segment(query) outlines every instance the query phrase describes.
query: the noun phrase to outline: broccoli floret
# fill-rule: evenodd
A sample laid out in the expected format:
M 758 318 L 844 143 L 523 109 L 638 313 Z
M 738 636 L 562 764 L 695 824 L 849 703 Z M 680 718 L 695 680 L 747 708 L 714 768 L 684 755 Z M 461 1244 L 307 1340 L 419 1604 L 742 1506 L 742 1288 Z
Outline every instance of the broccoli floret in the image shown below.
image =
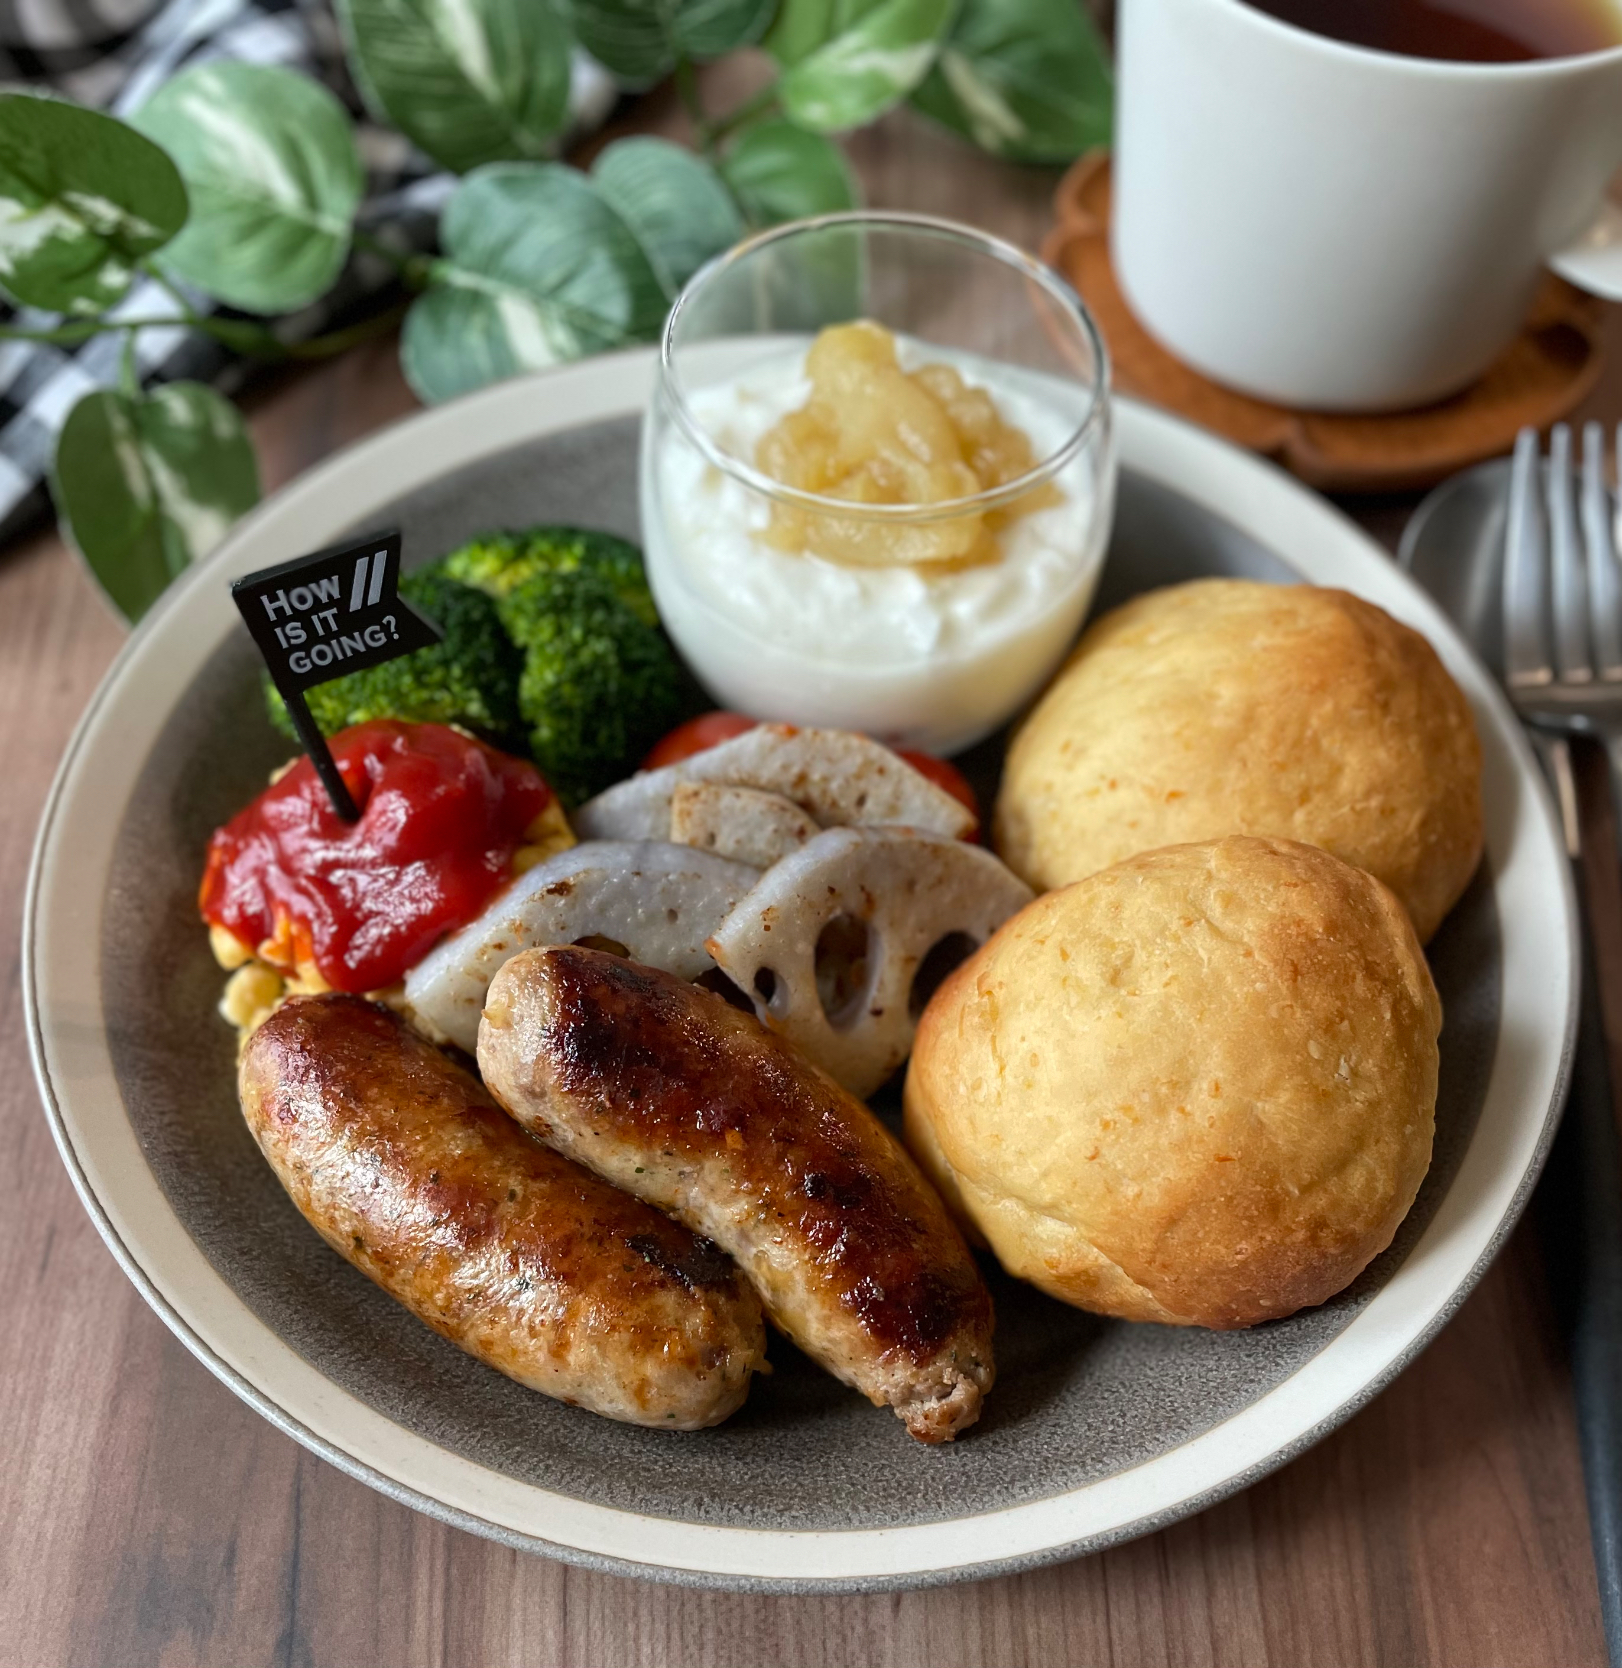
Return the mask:
M 607 581 L 621 601 L 649 627 L 658 627 L 659 619 L 645 575 L 641 554 L 635 545 L 606 532 L 562 526 L 537 526 L 530 529 L 487 534 L 473 540 L 433 565 L 449 577 L 475 587 L 500 600 L 537 573 L 593 572 Z
M 694 710 L 691 681 L 661 630 L 627 606 L 608 577 L 585 566 L 572 571 L 531 573 L 498 603 L 502 622 L 525 655 L 518 699 L 533 759 L 567 806 L 576 804 L 631 772 L 652 742 Z
M 389 662 L 314 686 L 305 697 L 320 731 L 330 735 L 350 725 L 379 718 L 458 725 L 509 751 L 524 752 L 524 725 L 519 714 L 518 687 L 523 658 L 502 626 L 496 603 L 486 594 L 429 569 L 403 577 L 399 593 L 444 628 L 444 640 Z M 266 697 L 272 723 L 285 734 L 297 739 L 281 696 L 266 678 Z

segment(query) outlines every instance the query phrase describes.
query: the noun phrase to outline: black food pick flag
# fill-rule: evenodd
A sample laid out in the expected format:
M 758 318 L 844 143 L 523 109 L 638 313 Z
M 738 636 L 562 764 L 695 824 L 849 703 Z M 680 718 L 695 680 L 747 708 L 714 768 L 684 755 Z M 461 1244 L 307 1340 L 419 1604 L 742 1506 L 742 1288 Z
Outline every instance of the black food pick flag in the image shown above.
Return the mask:
M 318 772 L 338 815 L 353 823 L 359 814 L 326 743 L 311 716 L 302 693 L 309 687 L 386 662 L 441 640 L 441 629 L 398 597 L 402 538 L 397 530 L 314 553 L 245 576 L 231 583 L 232 596 L 264 658 L 305 749 Z

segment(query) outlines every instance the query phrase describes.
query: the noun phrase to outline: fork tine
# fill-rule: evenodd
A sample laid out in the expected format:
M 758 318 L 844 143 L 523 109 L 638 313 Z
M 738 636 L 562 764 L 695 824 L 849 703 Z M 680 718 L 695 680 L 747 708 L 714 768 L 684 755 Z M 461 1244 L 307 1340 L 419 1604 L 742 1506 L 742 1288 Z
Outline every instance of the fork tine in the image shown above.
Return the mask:
M 1553 427 L 1545 486 L 1548 508 L 1550 586 L 1554 626 L 1555 661 L 1560 680 L 1580 684 L 1592 680 L 1587 579 L 1578 540 L 1570 426 L 1561 422 Z
M 1540 466 L 1537 430 L 1527 427 L 1519 432 L 1515 447 L 1507 521 L 1503 589 L 1505 676 L 1511 688 L 1539 687 L 1552 683 L 1553 675 L 1547 655 L 1547 629 L 1545 541 L 1538 503 L 1537 478 Z
M 1601 423 L 1591 421 L 1584 426 L 1581 496 L 1581 515 L 1586 555 L 1592 631 L 1599 675 L 1607 681 L 1622 681 L 1622 568 L 1612 537 L 1609 495 L 1605 483 L 1605 436 Z
M 1616 450 L 1618 481 L 1618 488 L 1614 501 L 1612 532 L 1613 548 L 1622 560 L 1622 423 L 1618 423 L 1616 433 Z

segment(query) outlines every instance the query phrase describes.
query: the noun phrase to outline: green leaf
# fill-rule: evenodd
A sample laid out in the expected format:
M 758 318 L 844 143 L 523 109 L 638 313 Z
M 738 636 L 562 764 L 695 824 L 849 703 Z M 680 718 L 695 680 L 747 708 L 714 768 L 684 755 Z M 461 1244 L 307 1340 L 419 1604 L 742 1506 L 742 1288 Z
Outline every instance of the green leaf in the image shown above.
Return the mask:
M 779 0 L 567 0 L 569 13 L 581 45 L 623 82 L 646 85 L 669 73 L 680 57 L 705 62 L 758 40 L 770 22 Z
M 58 440 L 52 491 L 65 528 L 113 603 L 132 622 L 139 619 L 174 577 L 214 548 L 232 523 L 259 499 L 258 469 L 247 433 L 237 408 L 202 384 L 179 382 L 160 386 L 144 397 L 104 389 L 85 396 L 72 410 Z
M 164 151 L 120 120 L 56 99 L 25 93 L 0 93 L 0 285 L 17 302 L 65 314 L 97 314 L 114 305 L 127 290 L 137 262 L 168 242 L 187 220 L 187 194 L 179 173 Z
M 651 337 L 661 325 L 667 304 L 663 287 L 632 232 L 582 174 L 559 164 L 496 164 L 479 170 L 463 183 L 448 202 L 439 230 L 445 257 L 435 264 L 432 287 L 411 306 L 402 341 L 402 366 L 413 389 L 427 402 L 437 402 L 503 378 Z
M 352 220 L 363 189 L 363 172 L 348 118 L 337 98 L 310 77 L 289 70 L 238 62 L 214 62 L 187 69 L 160 87 L 135 118 L 137 126 L 169 151 L 183 174 L 193 209 L 187 225 L 161 257 L 164 269 L 229 305 L 256 313 L 279 313 L 309 304 L 333 285 L 347 258 Z
M 572 46 L 569 30 L 553 0 L 339 0 L 338 9 L 356 79 L 369 105 L 442 165 L 459 173 L 493 161 L 546 157 L 567 118 Z
M 932 72 L 912 96 L 913 106 L 995 155 L 1022 162 L 1062 163 L 1111 140 L 1113 86 L 1106 49 L 1089 15 L 1077 0 L 963 0 L 963 8 Z
M 672 300 L 702 263 L 734 244 L 744 233 L 744 224 L 729 192 L 713 168 L 692 153 L 666 141 L 638 136 L 614 142 L 599 155 L 591 170 L 591 183 L 629 228 L 648 259 L 668 299 Z
M 727 150 L 720 167 L 752 225 L 761 228 L 786 221 L 842 211 L 858 206 L 856 188 L 837 143 L 780 119 L 763 122 L 740 135 Z M 846 229 L 803 236 L 787 247 L 758 258 L 752 286 L 762 307 L 781 329 L 814 332 L 829 324 L 860 316 L 865 288 L 865 238 L 861 232 Z
M 861 16 L 877 0 L 784 0 L 762 44 L 783 69 L 802 61 Z
M 957 0 L 787 0 L 767 45 L 786 68 L 778 90 L 783 111 L 798 124 L 820 132 L 840 132 L 870 122 L 903 99 L 925 78 L 952 20 Z
M 758 229 L 792 220 L 856 208 L 858 200 L 854 180 L 838 144 L 784 119 L 770 119 L 743 132 L 721 161 L 721 174 L 738 201 L 749 224 Z

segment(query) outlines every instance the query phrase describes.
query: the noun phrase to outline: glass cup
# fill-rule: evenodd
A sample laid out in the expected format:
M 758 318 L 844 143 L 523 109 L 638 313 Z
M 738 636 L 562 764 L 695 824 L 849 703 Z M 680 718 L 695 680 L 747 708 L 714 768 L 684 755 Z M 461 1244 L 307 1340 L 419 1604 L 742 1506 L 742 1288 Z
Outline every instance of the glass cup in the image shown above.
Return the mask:
M 1095 589 L 1111 522 L 1116 469 L 1104 344 L 1077 296 L 1057 275 L 1008 244 L 969 228 L 920 216 L 857 212 L 790 223 L 745 242 L 700 270 L 673 305 L 663 333 L 657 388 L 644 422 L 639 482 L 648 575 L 666 629 L 717 703 L 760 719 L 863 731 L 895 745 L 951 754 L 1004 724 L 1049 680 L 1072 642 Z M 932 503 L 867 501 L 806 490 L 769 475 L 756 456 L 762 438 L 812 394 L 804 360 L 819 330 L 864 319 L 894 333 L 901 370 L 941 364 L 989 395 L 1000 419 L 1029 438 L 1028 467 L 1009 480 Z M 853 419 L 872 420 L 871 401 L 851 400 Z

